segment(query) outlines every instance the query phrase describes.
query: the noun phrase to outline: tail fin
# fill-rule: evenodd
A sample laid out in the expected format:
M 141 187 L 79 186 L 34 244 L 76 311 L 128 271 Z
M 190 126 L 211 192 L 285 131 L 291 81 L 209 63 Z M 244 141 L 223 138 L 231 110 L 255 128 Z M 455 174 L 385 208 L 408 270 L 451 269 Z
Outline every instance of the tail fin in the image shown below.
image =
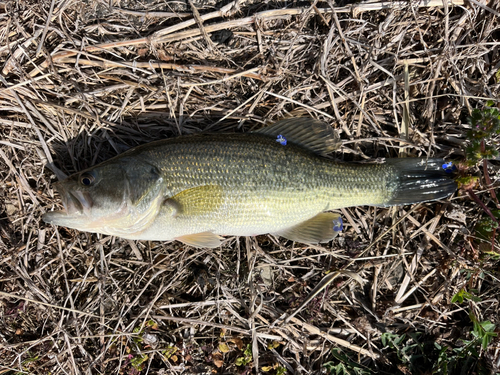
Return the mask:
M 417 203 L 435 200 L 445 198 L 457 190 L 457 186 L 450 173 L 450 164 L 441 159 L 402 158 L 400 159 L 387 159 L 385 164 L 393 168 L 393 173 L 397 176 L 393 190 L 393 194 L 391 198 L 384 206 L 400 205 Z

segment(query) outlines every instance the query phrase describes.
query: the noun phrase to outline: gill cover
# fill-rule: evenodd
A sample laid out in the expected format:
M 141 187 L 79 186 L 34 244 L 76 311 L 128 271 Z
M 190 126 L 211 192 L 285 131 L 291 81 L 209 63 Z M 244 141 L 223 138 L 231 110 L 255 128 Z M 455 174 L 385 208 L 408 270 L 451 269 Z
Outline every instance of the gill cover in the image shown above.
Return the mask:
M 124 170 L 125 184 L 122 205 L 118 211 L 108 219 L 104 218 L 102 221 L 104 231 L 102 232 L 123 237 L 128 237 L 135 236 L 146 229 L 155 219 L 164 200 L 163 180 L 157 167 L 145 161 L 134 158 L 124 157 L 120 159 L 121 168 Z M 102 230 L 96 230 L 97 233 Z

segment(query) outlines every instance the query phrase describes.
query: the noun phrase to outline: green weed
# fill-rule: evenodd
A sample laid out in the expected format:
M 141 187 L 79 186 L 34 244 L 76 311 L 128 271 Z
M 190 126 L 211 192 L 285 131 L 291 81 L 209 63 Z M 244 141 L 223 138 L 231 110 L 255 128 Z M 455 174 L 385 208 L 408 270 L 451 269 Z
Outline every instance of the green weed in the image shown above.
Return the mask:
M 499 154 L 497 147 L 489 142 L 494 135 L 500 134 L 500 112 L 494 105 L 494 101 L 488 101 L 486 105 L 483 109 L 474 109 L 468 120 L 471 125 L 471 129 L 467 133 L 468 146 L 466 148 L 466 157 L 467 163 L 471 166 L 476 164 L 483 160 L 485 160 L 496 158 Z
M 335 348 L 331 351 L 336 361 L 331 361 L 324 364 L 323 365 L 327 370 L 330 375 L 368 375 L 372 373 L 369 369 L 354 361 L 338 348 Z
M 236 366 L 245 366 L 249 364 L 252 360 L 253 359 L 252 354 L 252 349 L 251 344 L 248 344 L 244 352 L 242 357 L 238 357 L 235 362 Z
M 475 296 L 471 293 L 466 291 L 465 289 L 462 289 L 452 297 L 451 303 L 456 303 L 460 304 L 466 301 L 471 300 L 469 301 L 479 302 L 480 300 L 481 299 Z
M 475 227 L 476 233 L 486 239 L 491 245 L 491 252 L 495 247 L 495 239 L 497 229 L 500 223 L 499 220 L 498 210 L 492 210 L 475 194 L 473 190 L 479 183 L 480 179 L 475 176 L 471 176 L 467 167 L 471 167 L 482 163 L 482 172 L 484 177 L 485 187 L 488 191 L 497 207 L 500 208 L 500 204 L 490 178 L 487 166 L 487 160 L 495 158 L 499 156 L 498 146 L 493 139 L 494 136 L 500 134 L 500 111 L 494 106 L 494 102 L 488 101 L 485 107 L 481 109 L 474 109 L 468 120 L 472 128 L 466 133 L 467 145 L 465 149 L 466 158 L 465 163 L 465 168 L 460 168 L 459 175 L 456 180 L 460 188 L 474 201 L 482 208 L 486 215 Z M 485 251 L 484 246 L 481 250 Z

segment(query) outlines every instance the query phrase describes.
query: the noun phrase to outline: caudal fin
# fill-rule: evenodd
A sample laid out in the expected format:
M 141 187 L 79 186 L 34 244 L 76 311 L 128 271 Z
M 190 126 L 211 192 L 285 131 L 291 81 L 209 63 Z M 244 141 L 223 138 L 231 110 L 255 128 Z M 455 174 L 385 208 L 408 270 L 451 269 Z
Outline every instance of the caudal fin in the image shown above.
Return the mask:
M 402 158 L 400 159 L 386 159 L 386 165 L 392 167 L 397 177 L 394 183 L 393 194 L 390 200 L 383 205 L 385 206 L 400 205 L 417 203 L 435 200 L 445 198 L 457 190 L 457 186 L 450 173 L 450 164 L 441 159 Z

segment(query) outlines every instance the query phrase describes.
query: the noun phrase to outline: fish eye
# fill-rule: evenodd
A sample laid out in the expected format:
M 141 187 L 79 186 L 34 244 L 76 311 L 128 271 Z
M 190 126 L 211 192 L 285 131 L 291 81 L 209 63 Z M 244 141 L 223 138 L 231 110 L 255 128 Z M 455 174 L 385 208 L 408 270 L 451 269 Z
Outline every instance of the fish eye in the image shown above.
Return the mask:
M 83 173 L 80 177 L 80 182 L 82 186 L 88 187 L 92 185 L 95 179 L 93 175 L 87 172 L 88 173 Z

